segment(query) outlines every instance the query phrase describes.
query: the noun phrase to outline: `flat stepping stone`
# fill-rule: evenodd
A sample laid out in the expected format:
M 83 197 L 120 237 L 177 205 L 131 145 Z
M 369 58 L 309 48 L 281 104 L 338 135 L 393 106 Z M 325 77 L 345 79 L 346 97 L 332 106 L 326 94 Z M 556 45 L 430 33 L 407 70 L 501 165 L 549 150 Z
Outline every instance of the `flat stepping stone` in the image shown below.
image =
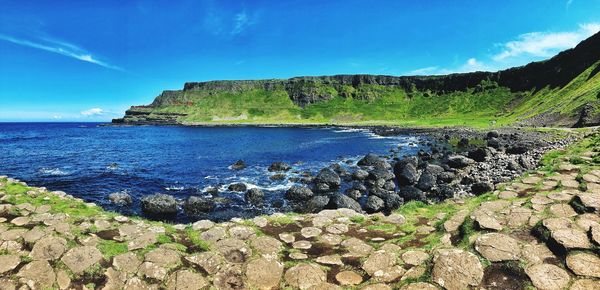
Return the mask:
M 301 289 L 307 289 L 313 286 L 316 286 L 326 281 L 326 273 L 317 266 L 310 264 L 299 264 L 287 270 L 284 277 L 286 283 L 290 286 Z
M 379 284 L 371 284 L 366 286 L 360 289 L 363 290 L 389 290 L 393 289 L 391 287 L 387 285 L 382 283 L 377 283 Z
M 516 192 L 512 191 L 503 191 L 497 194 L 500 199 L 510 199 L 515 198 L 519 195 Z
M 543 182 L 541 188 L 539 188 L 543 191 L 547 191 L 555 189 L 558 185 L 558 182 L 554 180 L 547 180 Z
M 591 228 L 591 232 L 592 240 L 598 245 L 600 245 L 600 226 L 595 226 Z
M 211 228 L 215 225 L 214 222 L 213 222 L 209 220 L 201 220 L 192 224 L 192 229 L 196 230 L 201 231 L 207 230 Z
M 295 240 L 295 236 L 291 234 L 287 233 L 282 233 L 278 235 L 280 240 L 282 240 L 284 242 L 289 244 L 294 242 Z
M 560 217 L 573 217 L 577 215 L 577 214 L 570 205 L 562 203 L 558 203 L 560 204 L 555 204 L 551 205 L 549 209 L 551 213 L 555 216 Z
M 534 176 L 530 176 L 530 177 L 523 178 L 521 182 L 525 184 L 534 185 L 540 182 L 542 178 Z
M 13 219 L 12 218 L 11 222 L 13 225 L 18 226 L 20 227 L 29 225 L 31 223 L 31 219 L 28 217 L 17 217 Z
M 185 259 L 192 264 L 199 266 L 199 267 L 210 275 L 213 275 L 219 271 L 224 262 L 224 258 L 220 255 L 214 252 L 206 252 L 200 253 L 185 257 Z
M 530 209 L 521 207 L 514 207 L 516 208 L 511 208 L 506 215 L 506 225 L 511 228 L 517 228 L 527 224 L 532 215 L 532 211 Z
M 305 238 L 311 238 L 319 236 L 322 232 L 322 230 L 318 228 L 314 227 L 307 227 L 301 229 L 301 235 Z
M 488 229 L 498 231 L 502 230 L 503 228 L 502 224 L 497 220 L 494 214 L 486 211 L 480 210 L 478 210 L 473 213 L 472 218 L 476 223 L 477 221 L 478 226 L 483 229 Z
M 337 282 L 341 285 L 346 286 L 357 285 L 361 283 L 362 283 L 363 279 L 360 275 L 353 271 L 343 271 L 336 274 L 335 278 Z
M 566 259 L 566 263 L 569 268 L 576 274 L 580 276 L 586 276 L 591 277 L 600 278 L 600 258 L 596 255 L 589 253 L 581 252 L 579 253 L 569 254 Z
M 541 289 L 553 290 L 557 290 L 564 289 L 569 284 L 570 278 L 569 274 L 566 271 L 559 267 L 551 264 L 537 264 L 527 268 L 525 271 L 535 287 Z
M 346 233 L 349 229 L 347 225 L 345 224 L 332 224 L 326 228 L 326 231 L 332 234 L 337 234 L 337 235 Z
M 250 289 L 274 289 L 278 287 L 282 278 L 284 268 L 283 264 L 275 260 L 268 259 L 264 258 L 260 258 L 249 261 L 246 267 L 246 280 Z
M 584 192 L 585 193 L 580 193 L 576 196 L 579 201 L 580 201 L 582 205 L 588 209 L 588 211 L 596 211 L 596 212 L 600 211 L 600 193 L 596 193 Z
M 341 246 L 345 248 L 348 252 L 349 253 L 342 255 L 345 257 L 365 257 L 369 255 L 373 250 L 373 247 L 369 245 L 363 241 L 356 238 L 349 238 L 351 239 L 344 240 L 341 244 Z
M 446 232 L 456 232 L 460 227 L 463 223 L 466 218 L 469 214 L 469 210 L 461 210 L 457 212 L 445 222 L 444 223 L 443 225 Z
M 280 241 L 272 237 L 268 236 L 260 236 L 262 237 L 257 237 L 252 240 L 250 244 L 257 251 L 262 254 L 270 255 L 274 255 L 281 251 L 283 245 Z
M 379 251 L 372 254 L 364 261 L 361 268 L 371 276 L 373 276 L 376 272 L 381 271 L 383 272 L 396 265 L 396 256 L 395 254 L 383 251 Z
M 429 255 L 426 252 L 417 250 L 411 250 L 404 252 L 401 257 L 405 264 L 410 265 L 416 266 L 421 265 L 421 264 L 429 259 Z
M 492 262 L 508 261 L 513 260 L 518 260 L 520 257 L 520 247 L 516 239 L 503 234 L 492 233 L 482 235 L 477 238 L 475 244 L 475 249 L 484 257 Z
M 312 247 L 312 243 L 308 241 L 302 240 L 301 241 L 297 241 L 292 244 L 292 247 L 296 249 L 309 249 Z
M 200 237 L 201 239 L 206 241 L 210 243 L 215 243 L 225 238 L 226 236 L 226 232 L 224 228 L 220 227 L 214 227 L 202 233 L 201 232 Z
M 339 255 L 330 255 L 326 256 L 322 256 L 318 257 L 315 261 L 320 264 L 329 265 L 344 265 Z
M 439 289 L 435 286 L 431 284 L 423 282 L 417 282 L 419 283 L 414 283 L 406 285 L 399 289 L 404 290 L 435 290 Z
M 246 262 L 252 255 L 252 249 L 246 245 L 244 241 L 231 238 L 227 238 L 229 239 L 222 240 L 216 243 L 215 246 L 216 250 L 230 263 L 239 264 Z
M 521 253 L 522 258 L 526 261 L 528 265 L 541 264 L 547 261 L 556 259 L 556 257 L 548 248 L 545 244 L 528 244 L 523 246 Z
M 168 270 L 166 268 L 162 267 L 150 262 L 143 262 L 138 269 L 137 275 L 143 278 L 147 278 L 162 281 L 166 278 Z
M 590 174 L 584 174 L 582 177 L 585 182 L 590 183 L 600 183 L 600 178 L 598 176 Z
M 82 273 L 89 268 L 102 260 L 102 254 L 97 248 L 89 246 L 84 246 L 82 247 L 77 247 L 70 250 L 62 257 L 61 261 L 74 273 L 78 274 Z
M 600 289 L 600 280 L 588 279 L 580 279 L 575 281 L 574 281 L 569 289 L 570 290 L 583 290 L 596 289 Z
M 570 219 L 562 217 L 558 217 L 560 218 L 549 218 L 545 219 L 542 221 L 542 225 L 551 231 L 553 231 L 561 229 L 566 229 L 571 227 L 572 226 L 572 222 Z
M 9 272 L 13 270 L 21 263 L 21 259 L 20 256 L 16 255 L 0 255 L 0 275 L 4 273 Z
M 170 275 L 170 277 L 167 281 L 167 289 L 176 289 L 189 290 L 204 289 L 209 285 L 208 282 L 201 274 L 193 272 L 189 270 L 180 270 Z
M 595 227 L 600 226 L 600 215 L 598 215 L 590 213 L 586 213 L 578 216 L 576 220 L 576 224 L 582 229 L 585 231 L 589 231 L 591 228 Z
M 341 236 L 332 234 L 325 234 L 321 236 L 320 235 L 319 240 L 322 242 L 328 245 L 332 246 L 339 245 L 342 241 L 343 240 Z
M 481 283 L 484 274 L 482 265 L 477 256 L 472 253 L 463 250 L 455 249 L 450 249 L 448 250 L 439 250 L 434 256 L 432 274 L 432 281 L 449 290 L 462 290 L 477 286 Z
M 157 233 L 148 232 L 146 233 L 141 235 L 137 237 L 130 241 L 127 245 L 129 250 L 143 249 L 149 246 L 157 243 Z
M 396 213 L 393 213 L 387 216 L 384 216 L 383 220 L 382 220 L 383 222 L 397 225 L 401 225 L 405 223 L 406 222 L 406 218 L 405 217 L 401 215 Z
M 112 263 L 113 266 L 117 271 L 125 273 L 135 273 L 142 262 L 137 256 L 137 255 L 131 252 L 121 254 L 114 257 Z
M 67 249 L 67 241 L 63 238 L 51 236 L 46 237 L 42 238 L 35 243 L 30 253 L 30 257 L 35 260 L 50 260 L 50 261 L 58 259 L 62 256 Z
M 555 201 L 563 202 L 570 201 L 573 197 L 574 196 L 570 194 L 565 192 L 554 192 L 549 194 L 548 193 L 548 198 L 549 198 Z
M 303 253 L 297 252 L 292 252 L 294 253 L 290 253 L 289 256 L 291 259 L 298 260 L 303 260 L 308 259 L 308 255 L 307 255 Z
M 144 257 L 146 262 L 151 262 L 158 266 L 170 269 L 178 265 L 181 261 L 180 257 L 180 253 L 174 250 L 168 249 L 162 247 L 153 250 L 147 253 Z
M 257 234 L 256 233 L 253 228 L 246 226 L 236 226 L 229 229 L 229 233 L 231 237 L 236 239 L 245 240 L 249 239 L 255 236 Z
M 16 276 L 28 280 L 32 281 L 41 289 L 51 289 L 56 279 L 56 276 L 53 269 L 47 261 L 43 260 L 38 261 L 33 261 L 26 265 L 20 269 Z
M 567 228 L 565 229 L 560 229 L 552 231 L 551 235 L 553 239 L 567 249 L 587 249 L 591 248 L 591 243 L 589 242 L 587 234 L 581 230 L 572 228 Z
M 541 194 L 535 194 L 530 200 L 532 204 L 543 205 L 545 205 L 553 203 L 553 201 L 545 195 Z

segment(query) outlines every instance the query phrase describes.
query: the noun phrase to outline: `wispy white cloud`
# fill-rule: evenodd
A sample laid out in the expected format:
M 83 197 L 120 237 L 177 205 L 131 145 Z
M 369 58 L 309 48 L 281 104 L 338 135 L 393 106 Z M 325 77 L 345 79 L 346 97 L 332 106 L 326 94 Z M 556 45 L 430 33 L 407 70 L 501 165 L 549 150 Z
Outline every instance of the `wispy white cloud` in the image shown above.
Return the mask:
M 241 33 L 245 31 L 248 27 L 254 24 L 255 20 L 250 18 L 246 11 L 242 11 L 242 12 L 236 14 L 233 19 L 233 27 L 231 31 L 231 35 L 236 35 Z
M 583 40 L 600 31 L 600 23 L 596 22 L 581 24 L 574 31 L 552 32 L 531 32 L 520 35 L 514 40 L 496 46 L 501 48 L 497 53 L 488 56 L 482 60 L 474 58 L 469 58 L 462 64 L 452 67 L 431 66 L 417 69 L 407 72 L 408 75 L 434 75 L 480 71 L 492 71 L 506 68 L 512 66 L 520 65 L 543 58 L 548 58 L 553 56 L 559 52 L 574 47 Z
M 119 67 L 97 59 L 89 52 L 73 44 L 67 42 L 45 37 L 41 37 L 34 41 L 26 39 L 14 37 L 6 34 L 0 34 L 0 40 L 6 41 L 12 43 L 19 45 L 38 49 L 50 52 L 55 53 L 82 61 L 98 65 L 106 68 L 123 71 L 123 69 Z
M 579 25 L 578 29 L 574 31 L 558 32 L 532 32 L 521 35 L 515 40 L 502 44 L 503 50 L 491 58 L 495 61 L 502 61 L 513 58 L 525 56 L 538 57 L 550 57 L 563 50 L 576 46 L 579 42 L 600 31 L 600 23 L 588 23 Z
M 105 113 L 103 109 L 99 108 L 92 108 L 81 112 L 81 115 L 88 117 L 91 116 L 97 116 L 102 115 Z

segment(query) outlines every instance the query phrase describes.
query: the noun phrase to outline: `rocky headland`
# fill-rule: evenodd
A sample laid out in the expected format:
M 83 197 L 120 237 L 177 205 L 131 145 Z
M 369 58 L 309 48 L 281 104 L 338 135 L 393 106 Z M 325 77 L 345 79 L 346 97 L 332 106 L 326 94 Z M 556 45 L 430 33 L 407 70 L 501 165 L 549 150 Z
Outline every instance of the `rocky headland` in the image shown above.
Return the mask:
M 596 289 L 600 287 L 600 258 L 597 251 L 600 244 L 600 167 L 597 153 L 600 149 L 600 135 L 594 132 L 566 148 L 546 153 L 537 169 L 528 170 L 519 177 L 495 184 L 494 188 L 473 197 L 451 198 L 430 205 L 414 199 L 385 215 L 381 213 L 366 214 L 361 208 L 327 209 L 308 214 L 276 214 L 216 223 L 206 219 L 190 224 L 171 224 L 115 214 L 61 192 L 32 187 L 13 179 L 0 176 L 0 289 L 382 289 Z M 316 182 L 330 185 L 330 174 L 323 174 Z M 363 159 L 361 163 L 382 161 L 371 156 Z M 426 168 L 413 165 L 417 172 Z M 273 168 L 285 168 L 281 163 Z

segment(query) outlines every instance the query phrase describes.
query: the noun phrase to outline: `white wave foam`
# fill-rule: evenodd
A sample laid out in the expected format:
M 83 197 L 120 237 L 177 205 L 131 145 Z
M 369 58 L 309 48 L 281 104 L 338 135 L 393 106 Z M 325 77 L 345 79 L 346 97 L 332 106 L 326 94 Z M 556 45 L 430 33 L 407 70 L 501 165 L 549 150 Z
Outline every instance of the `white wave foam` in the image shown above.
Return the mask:
M 168 186 L 170 187 L 165 187 L 165 190 L 170 191 L 181 191 L 185 189 L 185 187 L 181 186 Z
M 38 170 L 39 173 L 43 175 L 58 176 L 63 176 L 71 174 L 58 168 L 42 168 Z

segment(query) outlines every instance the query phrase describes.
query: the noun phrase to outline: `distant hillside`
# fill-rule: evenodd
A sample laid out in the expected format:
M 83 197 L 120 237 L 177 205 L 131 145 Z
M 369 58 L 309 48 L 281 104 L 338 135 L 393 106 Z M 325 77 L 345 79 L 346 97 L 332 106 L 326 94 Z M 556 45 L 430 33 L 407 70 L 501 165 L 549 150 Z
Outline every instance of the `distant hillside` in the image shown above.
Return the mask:
M 577 47 L 567 50 L 548 60 L 496 72 L 478 72 L 437 76 L 343 75 L 282 79 L 197 82 L 185 83 L 183 90 L 164 91 L 148 106 L 132 106 L 123 118 L 113 120 L 114 123 L 137 124 L 239 124 L 243 123 L 260 124 L 390 124 L 413 125 L 464 125 L 483 126 L 494 123 L 499 125 L 518 124 L 541 126 L 587 126 L 600 124 L 600 32 L 580 43 Z

